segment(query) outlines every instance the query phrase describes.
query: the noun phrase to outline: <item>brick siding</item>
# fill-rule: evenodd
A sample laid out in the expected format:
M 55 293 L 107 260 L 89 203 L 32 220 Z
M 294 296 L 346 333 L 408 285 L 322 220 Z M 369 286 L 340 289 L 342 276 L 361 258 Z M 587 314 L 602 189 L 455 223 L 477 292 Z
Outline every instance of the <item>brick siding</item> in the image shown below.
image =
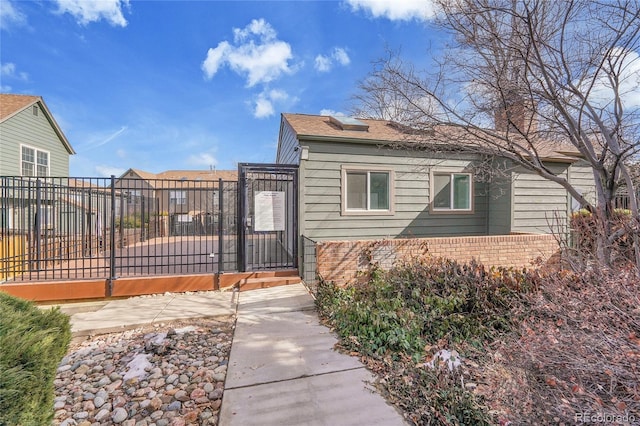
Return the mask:
M 397 262 L 426 256 L 443 257 L 467 263 L 473 259 L 487 266 L 530 267 L 539 260 L 548 261 L 558 252 L 558 245 L 553 235 L 538 235 L 516 234 L 514 235 L 454 237 L 409 239 L 336 241 L 321 241 L 317 243 L 317 273 L 323 279 L 341 285 L 346 285 L 365 280 L 372 264 L 378 264 L 382 269 L 387 269 Z

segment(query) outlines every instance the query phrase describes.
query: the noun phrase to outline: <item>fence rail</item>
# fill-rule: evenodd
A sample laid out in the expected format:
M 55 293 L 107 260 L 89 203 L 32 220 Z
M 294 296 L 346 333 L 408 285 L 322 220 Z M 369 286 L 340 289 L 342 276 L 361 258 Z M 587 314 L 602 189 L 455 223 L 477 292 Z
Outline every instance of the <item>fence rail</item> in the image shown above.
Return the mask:
M 30 178 L 5 176 L 0 178 L 0 282 L 94 278 L 115 280 L 119 277 L 145 275 L 191 274 L 237 271 L 237 182 L 218 180 L 174 180 L 117 178 Z

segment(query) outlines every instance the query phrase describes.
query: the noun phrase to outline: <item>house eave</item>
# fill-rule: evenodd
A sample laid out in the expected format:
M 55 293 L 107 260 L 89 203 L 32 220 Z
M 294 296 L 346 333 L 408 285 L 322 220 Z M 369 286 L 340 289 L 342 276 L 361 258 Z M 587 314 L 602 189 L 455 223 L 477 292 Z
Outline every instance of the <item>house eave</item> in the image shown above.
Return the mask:
M 342 143 L 351 143 L 369 145 L 392 145 L 397 142 L 388 141 L 384 140 L 368 139 L 345 137 L 328 136 L 310 135 L 297 134 L 297 137 L 300 143 L 307 141 L 312 142 L 322 142 L 329 143 L 333 142 Z
M 301 145 L 305 142 L 338 143 L 344 143 L 379 146 L 393 146 L 401 142 L 396 142 L 385 140 L 365 139 L 359 138 L 330 136 L 310 135 L 298 134 L 297 139 Z M 545 162 L 571 164 L 580 161 L 581 158 L 565 156 L 560 157 L 544 156 L 539 159 Z M 463 147 L 455 145 L 449 145 L 463 151 L 474 154 L 478 154 L 480 153 L 469 147 Z
M 45 113 L 47 119 L 63 144 L 65 148 L 70 155 L 74 155 L 77 154 L 66 137 L 59 126 L 41 97 L 36 103 L 39 103 L 42 109 Z
M 45 116 L 64 147 L 71 156 L 77 154 L 55 120 L 53 116 L 44 102 L 41 96 L 39 96 L 31 102 L 27 104 L 23 107 L 14 111 L 3 118 L 0 123 L 3 123 L 25 110 L 31 107 L 37 103 L 45 114 Z

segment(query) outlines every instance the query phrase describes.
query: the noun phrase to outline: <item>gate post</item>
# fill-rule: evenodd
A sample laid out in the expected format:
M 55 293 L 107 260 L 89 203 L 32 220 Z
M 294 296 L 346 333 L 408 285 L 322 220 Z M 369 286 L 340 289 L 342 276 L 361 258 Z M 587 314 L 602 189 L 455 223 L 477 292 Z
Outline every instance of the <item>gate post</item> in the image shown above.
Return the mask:
M 42 212 L 42 182 L 39 178 L 36 181 L 36 205 L 34 219 L 34 229 L 36 248 L 36 261 L 35 265 L 37 271 L 40 271 L 41 266 L 42 252 L 41 230 L 42 220 L 41 216 Z
M 247 267 L 246 262 L 246 237 L 247 215 L 247 206 L 248 202 L 247 197 L 248 188 L 247 188 L 245 164 L 241 163 L 238 166 L 237 206 L 237 216 L 239 220 L 237 220 L 237 254 L 238 252 L 237 263 L 239 272 L 246 272 Z
M 115 250 L 115 221 L 116 217 L 115 212 L 115 204 L 116 199 L 115 194 L 115 175 L 111 175 L 110 180 L 111 199 L 110 216 L 110 263 L 108 284 L 107 293 L 107 297 L 111 297 L 113 290 L 113 283 L 116 279 Z
M 219 178 L 218 183 L 218 274 L 224 273 L 224 263 L 223 258 L 224 244 L 223 240 L 224 236 L 223 221 L 224 217 L 223 198 L 223 182 L 222 178 Z

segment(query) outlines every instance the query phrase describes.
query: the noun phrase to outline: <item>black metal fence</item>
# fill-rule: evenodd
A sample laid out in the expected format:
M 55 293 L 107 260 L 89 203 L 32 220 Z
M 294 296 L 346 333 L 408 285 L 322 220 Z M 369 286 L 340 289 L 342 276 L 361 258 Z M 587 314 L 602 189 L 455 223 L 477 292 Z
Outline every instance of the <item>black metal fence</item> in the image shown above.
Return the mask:
M 302 236 L 302 261 L 301 276 L 305 284 L 314 295 L 317 294 L 318 279 L 317 272 L 317 243 L 305 236 Z
M 119 277 L 143 275 L 192 274 L 236 271 L 238 246 L 237 234 L 237 182 L 217 180 L 170 180 L 117 178 L 44 178 L 0 177 L 0 282 L 95 278 L 115 279 Z
M 239 265 L 246 271 L 291 268 L 297 268 L 297 221 L 298 167 L 294 165 L 240 163 L 239 168 L 239 205 L 240 211 L 239 218 L 242 222 L 239 232 L 239 238 L 242 243 L 239 247 Z

